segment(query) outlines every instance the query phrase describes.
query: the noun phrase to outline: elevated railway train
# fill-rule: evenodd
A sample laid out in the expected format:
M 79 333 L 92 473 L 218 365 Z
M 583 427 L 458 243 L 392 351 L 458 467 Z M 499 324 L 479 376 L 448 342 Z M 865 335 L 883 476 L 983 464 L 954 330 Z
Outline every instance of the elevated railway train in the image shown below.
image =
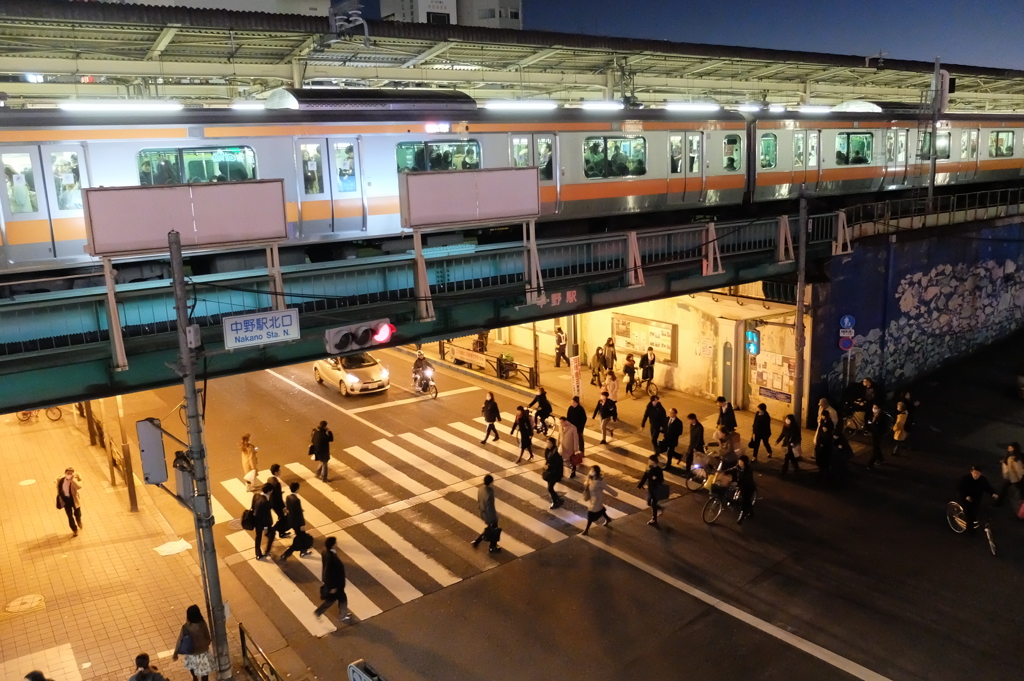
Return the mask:
M 663 109 L 600 111 L 574 109 L 498 111 L 479 108 L 467 95 L 429 91 L 283 90 L 273 94 L 265 111 L 190 109 L 161 113 L 75 113 L 64 110 L 0 110 L 0 159 L 5 173 L 0 254 L 0 282 L 52 279 L 34 290 L 72 285 L 59 274 L 94 270 L 96 262 L 85 254 L 82 188 L 284 178 L 290 239 L 281 251 L 284 263 L 335 257 L 345 242 L 383 241 L 401 235 L 397 179 L 402 172 L 455 172 L 471 168 L 537 166 L 541 177 L 542 222 L 577 221 L 618 215 L 694 209 L 708 212 L 731 206 L 752 206 L 794 198 L 803 184 L 812 196 L 866 195 L 910 189 L 928 184 L 931 149 L 937 157 L 936 185 L 963 185 L 1024 180 L 1024 116 L 943 115 L 932 145 L 927 121 L 915 115 L 864 113 L 677 112 Z M 209 258 L 210 272 L 243 268 L 236 253 Z M 146 277 L 145 266 L 119 268 L 123 279 Z

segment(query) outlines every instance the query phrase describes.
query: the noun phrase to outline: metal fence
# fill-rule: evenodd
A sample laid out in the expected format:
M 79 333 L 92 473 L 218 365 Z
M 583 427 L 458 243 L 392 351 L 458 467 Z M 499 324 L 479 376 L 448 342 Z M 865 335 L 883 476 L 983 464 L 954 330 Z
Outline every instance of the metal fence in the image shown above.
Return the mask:
M 243 666 L 253 679 L 260 681 L 284 681 L 262 649 L 256 644 L 242 624 L 239 624 L 239 632 L 241 644 L 242 660 Z
M 1018 187 L 939 196 L 935 196 L 930 200 L 924 196 L 896 199 L 857 205 L 846 210 L 853 238 L 946 225 L 959 224 L 1024 214 L 1024 188 Z

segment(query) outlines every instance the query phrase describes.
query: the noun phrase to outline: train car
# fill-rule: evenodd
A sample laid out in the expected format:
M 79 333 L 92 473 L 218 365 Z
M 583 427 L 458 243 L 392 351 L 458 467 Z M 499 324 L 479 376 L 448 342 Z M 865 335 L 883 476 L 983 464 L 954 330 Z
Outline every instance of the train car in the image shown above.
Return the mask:
M 933 146 L 928 122 L 915 116 L 862 113 L 681 112 L 662 109 L 595 111 L 576 109 L 496 111 L 479 108 L 469 96 L 453 92 L 418 91 L 283 90 L 273 94 L 266 110 L 190 109 L 161 113 L 75 113 L 57 110 L 0 110 L 0 162 L 4 166 L 6 191 L 0 193 L 2 213 L 0 272 L 8 282 L 28 273 L 57 272 L 96 265 L 86 253 L 81 190 L 91 186 L 131 186 L 283 178 L 290 238 L 284 246 L 287 257 L 304 259 L 320 246 L 401 236 L 398 194 L 399 175 L 404 172 L 438 172 L 490 167 L 537 166 L 541 177 L 542 221 L 550 222 L 669 210 L 712 208 L 792 199 L 803 185 L 812 196 L 865 195 L 927 185 L 934 146 L 938 184 L 954 186 L 1024 178 L 1024 117 L 948 115 L 941 119 Z M 213 258 L 213 271 L 259 266 L 234 253 Z M 123 277 L 145 277 L 145 272 L 125 267 Z

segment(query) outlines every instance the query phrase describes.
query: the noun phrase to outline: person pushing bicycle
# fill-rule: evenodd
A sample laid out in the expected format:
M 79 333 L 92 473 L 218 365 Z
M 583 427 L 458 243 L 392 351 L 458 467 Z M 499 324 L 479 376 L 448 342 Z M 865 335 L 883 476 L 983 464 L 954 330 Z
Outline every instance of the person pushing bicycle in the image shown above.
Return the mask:
M 976 465 L 971 467 L 970 472 L 962 477 L 958 486 L 959 500 L 964 510 L 966 522 L 966 529 L 969 534 L 973 534 L 978 522 L 978 513 L 985 494 L 990 494 L 994 500 L 998 500 L 998 495 L 982 472 L 980 467 Z

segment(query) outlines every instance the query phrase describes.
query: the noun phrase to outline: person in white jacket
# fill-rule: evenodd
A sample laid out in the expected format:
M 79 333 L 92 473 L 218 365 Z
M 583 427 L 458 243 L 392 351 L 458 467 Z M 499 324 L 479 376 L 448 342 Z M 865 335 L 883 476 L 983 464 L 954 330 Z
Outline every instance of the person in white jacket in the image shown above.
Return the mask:
M 586 527 L 581 534 L 589 536 L 589 530 L 592 524 L 603 516 L 607 527 L 611 521 L 604 503 L 604 497 L 606 493 L 614 497 L 618 496 L 616 491 L 608 486 L 603 478 L 599 465 L 595 465 L 590 468 L 588 476 L 584 484 L 583 498 L 588 508 Z
M 823 397 L 819 401 L 819 407 L 816 421 L 819 425 L 815 433 L 816 438 L 819 430 L 820 430 L 821 416 L 826 413 L 828 413 L 831 419 L 831 421 L 837 429 L 840 428 L 840 423 L 837 411 L 831 406 L 828 399 Z
M 606 377 L 602 388 L 607 391 L 611 400 L 617 403 L 619 400 L 619 393 L 620 383 L 614 371 L 609 370 L 606 374 Z

